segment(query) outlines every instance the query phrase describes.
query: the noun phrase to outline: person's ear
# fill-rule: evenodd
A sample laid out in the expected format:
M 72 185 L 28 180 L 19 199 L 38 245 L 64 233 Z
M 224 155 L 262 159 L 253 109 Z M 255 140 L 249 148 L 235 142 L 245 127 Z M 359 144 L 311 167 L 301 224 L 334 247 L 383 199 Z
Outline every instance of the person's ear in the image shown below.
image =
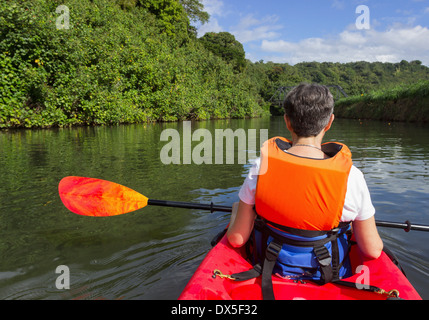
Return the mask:
M 288 130 L 291 132 L 293 132 L 293 127 L 292 129 L 291 123 L 289 118 L 285 113 L 284 118 L 285 122 Z
M 333 122 L 335 118 L 334 114 L 332 114 L 328 123 L 324 130 L 325 132 L 329 130 L 330 129 Z

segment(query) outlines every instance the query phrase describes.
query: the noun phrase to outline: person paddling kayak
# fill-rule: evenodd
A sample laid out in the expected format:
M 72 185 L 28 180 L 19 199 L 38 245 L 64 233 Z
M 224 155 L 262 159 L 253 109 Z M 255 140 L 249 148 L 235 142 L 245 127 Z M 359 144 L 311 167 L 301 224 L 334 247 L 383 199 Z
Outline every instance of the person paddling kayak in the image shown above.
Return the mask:
M 352 164 L 351 153 L 346 145 L 336 142 L 321 143 L 325 134 L 330 129 L 334 119 L 334 102 L 332 94 L 326 86 L 305 83 L 295 87 L 287 96 L 284 103 L 286 129 L 291 133 L 291 141 L 280 136 L 267 140 L 261 150 L 261 156 L 255 163 L 245 180 L 239 192 L 240 201 L 234 204 L 227 236 L 229 243 L 234 247 L 241 247 L 250 242 L 254 253 L 254 264 L 272 267 L 272 272 L 282 277 L 301 279 L 309 279 L 326 283 L 352 275 L 346 256 L 349 252 L 351 228 L 358 247 L 368 259 L 377 259 L 383 250 L 383 243 L 378 233 L 374 219 L 375 211 L 365 179 L 361 171 Z

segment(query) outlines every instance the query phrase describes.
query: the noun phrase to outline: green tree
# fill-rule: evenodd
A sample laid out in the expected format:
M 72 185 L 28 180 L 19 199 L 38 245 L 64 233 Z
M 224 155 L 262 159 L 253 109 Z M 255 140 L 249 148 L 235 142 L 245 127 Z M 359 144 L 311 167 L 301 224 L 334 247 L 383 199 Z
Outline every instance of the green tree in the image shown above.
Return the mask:
M 167 34 L 171 36 L 186 32 L 189 24 L 189 19 L 186 13 L 184 8 L 178 0 L 139 0 L 139 6 L 143 7 L 156 16 L 162 28 Z
M 207 22 L 208 22 L 210 16 L 207 12 L 203 11 L 204 7 L 204 5 L 197 0 L 179 0 L 179 1 L 182 5 L 189 19 L 194 22 L 199 21 L 203 24 Z
M 117 2 L 121 7 L 123 9 L 130 9 L 135 7 L 137 3 L 137 0 L 117 0 Z
M 0 128 L 23 127 L 42 127 L 103 124 L 134 123 L 149 121 L 172 121 L 190 119 L 203 119 L 259 116 L 264 113 L 263 103 L 256 86 L 247 74 L 234 72 L 233 66 L 209 51 L 195 37 L 189 37 L 188 20 L 185 10 L 178 1 L 168 0 L 164 1 L 154 0 L 145 1 L 146 7 L 134 0 L 69 0 L 65 3 L 70 9 L 70 29 L 56 30 L 57 0 L 0 0 L 0 98 Z M 173 36 L 167 33 L 168 28 Z
M 234 35 L 228 32 L 221 32 L 217 33 L 213 32 L 209 32 L 199 39 L 202 44 L 209 50 L 213 53 L 229 63 L 231 63 L 236 71 L 240 72 L 243 71 L 246 65 L 245 52 L 241 43 L 235 39 Z

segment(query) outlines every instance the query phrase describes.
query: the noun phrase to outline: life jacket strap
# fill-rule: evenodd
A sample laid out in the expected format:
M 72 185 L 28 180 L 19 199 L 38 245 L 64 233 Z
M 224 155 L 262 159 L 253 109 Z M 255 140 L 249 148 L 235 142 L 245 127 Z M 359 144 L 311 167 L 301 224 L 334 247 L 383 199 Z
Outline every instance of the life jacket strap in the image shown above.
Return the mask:
M 262 266 L 259 264 L 254 265 L 253 269 L 238 273 L 230 275 L 236 281 L 243 281 L 255 278 L 261 276 L 261 286 L 263 298 L 265 300 L 275 300 L 275 298 L 272 281 L 272 273 L 278 257 L 282 248 L 282 244 L 275 239 L 268 244 L 265 253 L 265 258 Z
M 255 261 L 252 269 L 246 271 L 233 274 L 231 276 L 236 281 L 243 281 L 255 278 L 261 276 L 261 287 L 264 300 L 273 300 L 275 299 L 272 281 L 272 274 L 281 250 L 284 244 L 290 244 L 295 246 L 312 247 L 320 267 L 321 277 L 319 281 L 313 280 L 318 283 L 322 284 L 334 281 L 339 280 L 339 271 L 340 267 L 338 253 L 338 245 L 337 238 L 345 232 L 349 223 L 340 224 L 338 227 L 328 231 L 312 231 L 281 227 L 281 231 L 290 232 L 303 236 L 312 237 L 325 235 L 325 238 L 317 240 L 301 241 L 284 237 L 274 232 L 269 226 L 272 227 L 272 223 L 262 217 L 258 216 L 255 222 L 252 238 L 254 247 L 253 252 Z M 256 247 L 255 230 L 259 230 L 262 234 L 261 242 L 262 247 L 259 253 Z M 332 256 L 325 245 L 329 241 L 332 245 Z M 269 235 L 273 239 L 267 244 Z M 256 261 L 263 261 L 262 265 Z
M 278 257 L 282 248 L 282 244 L 278 242 L 275 239 L 269 243 L 266 250 L 264 263 L 263 265 L 261 282 L 262 293 L 264 300 L 275 300 L 272 281 L 272 273 Z
M 332 259 L 331 255 L 328 250 L 325 246 L 321 246 L 319 247 L 315 247 L 313 250 L 316 256 L 318 262 L 320 266 L 321 274 L 321 283 L 327 283 L 332 281 L 334 276 L 334 274 L 333 269 L 331 265 Z

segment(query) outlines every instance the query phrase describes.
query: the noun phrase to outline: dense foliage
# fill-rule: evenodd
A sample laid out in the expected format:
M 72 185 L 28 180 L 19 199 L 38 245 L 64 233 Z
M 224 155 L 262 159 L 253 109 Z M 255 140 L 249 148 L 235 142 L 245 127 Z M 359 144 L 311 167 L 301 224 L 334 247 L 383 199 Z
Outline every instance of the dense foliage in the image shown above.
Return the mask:
M 302 82 L 313 82 L 328 85 L 340 85 L 348 95 L 358 95 L 367 94 L 372 91 L 378 89 L 387 89 L 402 84 L 406 84 L 415 82 L 419 80 L 429 79 L 429 67 L 423 66 L 419 60 L 408 62 L 404 60 L 399 63 L 366 62 L 364 61 L 345 63 L 319 62 L 305 62 L 299 63 L 293 66 L 286 64 L 258 62 L 250 66 L 254 75 L 254 79 L 259 79 L 261 91 L 260 92 L 263 98 L 269 100 L 278 88 L 282 86 L 292 86 Z
M 293 66 L 286 64 L 257 62 L 248 67 L 251 71 L 253 79 L 259 83 L 259 94 L 268 102 L 280 86 L 293 86 L 301 82 L 314 82 L 329 85 L 339 85 L 350 98 L 343 101 L 349 105 L 370 97 L 377 97 L 369 108 L 374 105 L 376 100 L 380 103 L 385 100 L 397 99 L 396 95 L 416 95 L 417 91 L 408 88 L 412 86 L 422 88 L 419 92 L 429 91 L 429 82 L 423 80 L 429 80 L 429 69 L 417 60 L 409 62 L 404 60 L 398 63 L 367 62 L 363 61 L 346 63 L 316 62 L 302 62 Z M 352 116 L 357 118 L 361 118 L 370 114 L 360 107 L 358 112 L 347 113 L 348 117 Z M 283 113 L 282 109 L 275 105 L 272 109 L 272 113 Z M 338 94 L 334 88 L 333 94 Z
M 76 0 L 60 1 L 70 9 L 69 29 L 57 29 L 56 24 L 60 15 L 55 11 L 60 2 L 51 0 L 29 1 L 1 1 L 0 11 L 0 127 L 42 127 L 87 124 L 106 124 L 151 121 L 171 121 L 183 119 L 236 118 L 261 116 L 264 112 L 257 90 L 243 73 L 236 73 L 233 66 L 210 52 L 197 40 L 192 28 L 181 28 L 180 25 L 188 26 L 189 21 L 181 7 L 167 5 L 178 3 L 174 0 L 164 1 L 143 1 L 154 5 L 148 8 L 135 2 L 102 0 L 86 1 Z
M 199 40 L 206 48 L 216 55 L 220 57 L 224 60 L 228 62 L 233 64 L 235 70 L 239 72 L 243 71 L 246 65 L 245 52 L 241 43 L 237 41 L 233 35 L 227 32 L 223 32 L 217 33 L 213 32 L 209 32 L 202 36 Z
M 237 118 L 262 116 L 268 112 L 270 98 L 280 86 L 296 85 L 302 81 L 341 85 L 349 95 L 362 95 L 374 90 L 383 90 L 402 83 L 412 83 L 419 79 L 429 79 L 429 69 L 418 61 L 394 63 L 327 63 L 305 62 L 295 65 L 245 61 L 243 46 L 229 33 L 210 33 L 198 39 L 192 21 L 206 22 L 208 17 L 199 0 L 40 0 L 36 1 L 0 0 L 0 128 L 21 127 L 42 127 L 99 124 L 133 123 L 148 121 L 172 121 L 188 119 Z M 64 20 L 65 11 L 56 11 L 61 4 L 67 6 L 70 20 Z

